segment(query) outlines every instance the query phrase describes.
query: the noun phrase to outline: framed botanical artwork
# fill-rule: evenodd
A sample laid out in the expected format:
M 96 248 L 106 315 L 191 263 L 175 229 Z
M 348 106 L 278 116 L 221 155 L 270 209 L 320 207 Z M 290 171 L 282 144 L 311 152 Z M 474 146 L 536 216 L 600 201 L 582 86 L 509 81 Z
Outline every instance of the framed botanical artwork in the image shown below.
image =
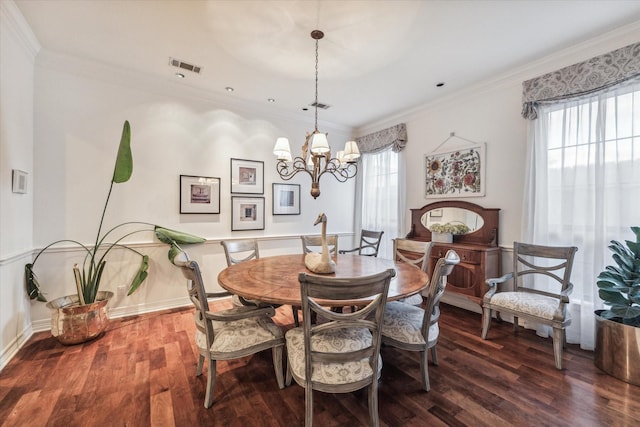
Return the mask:
M 485 155 L 486 147 L 484 143 L 470 147 L 447 152 L 432 153 L 425 156 L 425 198 L 452 198 L 485 196 L 484 178 L 485 174 Z
M 300 184 L 290 184 L 272 183 L 273 201 L 272 209 L 273 215 L 300 215 Z
M 264 194 L 264 162 L 258 161 L 231 158 L 231 193 L 260 194 Z
M 24 171 L 16 169 L 12 169 L 12 192 L 14 193 L 27 194 L 27 179 L 28 173 Z
M 220 178 L 214 177 L 195 176 L 187 175 L 180 175 L 180 214 L 220 214 Z
M 265 226 L 264 217 L 265 204 L 264 197 L 250 197 L 232 196 L 232 216 L 231 231 L 253 230 L 263 230 Z

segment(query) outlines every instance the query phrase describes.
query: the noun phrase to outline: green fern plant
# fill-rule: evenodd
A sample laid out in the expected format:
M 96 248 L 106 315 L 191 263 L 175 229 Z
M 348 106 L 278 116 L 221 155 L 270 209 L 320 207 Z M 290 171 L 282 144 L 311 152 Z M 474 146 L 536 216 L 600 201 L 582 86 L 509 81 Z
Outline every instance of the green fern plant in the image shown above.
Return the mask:
M 85 245 L 76 240 L 64 239 L 53 242 L 39 251 L 32 262 L 25 265 L 25 280 L 27 292 L 30 298 L 45 302 L 47 301 L 34 270 L 34 266 L 41 255 L 49 248 L 63 243 L 67 244 L 71 243 L 80 247 L 85 253 L 84 259 L 80 266 L 75 265 L 73 270 L 80 304 L 89 304 L 95 302 L 101 283 L 102 277 L 109 253 L 116 248 L 121 248 L 129 251 L 140 258 L 140 265 L 129 286 L 127 295 L 133 294 L 148 277 L 149 257 L 135 249 L 121 242 L 129 236 L 142 232 L 154 231 L 156 236 L 160 241 L 169 245 L 169 259 L 172 260 L 181 250 L 179 245 L 184 244 L 203 243 L 205 239 L 197 236 L 144 222 L 125 222 L 114 227 L 101 235 L 103 223 L 112 190 L 114 184 L 127 182 L 131 177 L 133 170 L 133 161 L 130 146 L 131 131 L 129 122 L 125 120 L 111 182 L 96 236 L 95 243 L 91 246 Z M 119 237 L 115 237 L 117 232 L 120 232 Z
M 597 285 L 599 289 L 599 296 L 609 308 L 600 312 L 602 317 L 635 326 L 640 326 L 640 227 L 630 227 L 635 236 L 635 241 L 625 240 L 626 246 L 617 241 L 612 241 L 608 247 L 613 253 L 612 257 L 617 266 L 608 266 L 598 277 Z

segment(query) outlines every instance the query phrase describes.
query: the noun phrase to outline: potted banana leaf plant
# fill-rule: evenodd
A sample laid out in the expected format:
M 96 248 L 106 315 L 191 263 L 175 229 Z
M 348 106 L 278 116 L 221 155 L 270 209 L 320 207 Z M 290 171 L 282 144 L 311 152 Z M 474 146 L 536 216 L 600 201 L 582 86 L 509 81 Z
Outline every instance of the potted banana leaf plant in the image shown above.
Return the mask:
M 612 257 L 616 265 L 607 266 L 605 270 L 599 274 L 597 283 L 599 295 L 608 309 L 602 310 L 596 310 L 596 341 L 594 359 L 595 365 L 605 372 L 619 379 L 632 384 L 640 385 L 640 227 L 630 227 L 635 236 L 635 241 L 625 240 L 626 246 L 617 241 L 611 241 L 609 248 L 613 253 Z
M 125 121 L 118 150 L 113 174 L 95 240 L 94 245 L 86 245 L 76 240 L 64 239 L 56 241 L 46 246 L 38 252 L 32 262 L 25 265 L 25 278 L 27 293 L 31 299 L 47 302 L 46 298 L 34 270 L 35 265 L 40 256 L 51 247 L 63 244 L 74 244 L 84 252 L 82 263 L 74 265 L 73 270 L 77 293 L 73 295 L 61 297 L 48 302 L 46 306 L 52 311 L 52 335 L 64 344 L 74 344 L 87 341 L 101 335 L 108 323 L 107 305 L 114 292 L 101 291 L 102 277 L 107 261 L 108 255 L 115 249 L 126 250 L 140 260 L 140 265 L 129 285 L 127 295 L 133 294 L 148 277 L 149 257 L 122 241 L 126 238 L 137 233 L 153 231 L 160 241 L 169 245 L 169 259 L 171 260 L 181 251 L 180 244 L 202 243 L 204 239 L 200 237 L 145 222 L 125 222 L 114 227 L 102 234 L 102 228 L 110 197 L 114 184 L 127 182 L 133 173 L 133 162 L 130 144 L 131 133 L 129 121 Z

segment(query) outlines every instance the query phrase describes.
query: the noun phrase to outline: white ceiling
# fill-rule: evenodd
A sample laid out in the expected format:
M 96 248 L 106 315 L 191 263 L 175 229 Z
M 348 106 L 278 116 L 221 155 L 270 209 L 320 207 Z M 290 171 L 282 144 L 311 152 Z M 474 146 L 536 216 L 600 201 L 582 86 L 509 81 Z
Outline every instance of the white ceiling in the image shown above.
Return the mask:
M 309 32 L 321 29 L 326 35 L 319 43 L 319 102 L 329 104 L 331 109 L 318 111 L 320 119 L 355 128 L 426 103 L 627 24 L 640 21 L 640 1 L 565 1 L 561 0 L 511 1 L 367 1 L 345 0 L 339 1 L 155 0 L 14 0 L 44 49 L 113 65 L 173 81 L 178 70 L 168 65 L 170 56 L 202 67 L 201 75 L 186 72 L 180 84 L 197 88 L 216 97 L 227 96 L 281 113 L 297 114 L 314 99 L 315 48 Z M 236 89 L 231 93 L 224 91 L 227 85 Z M 436 88 L 438 82 L 446 82 L 444 87 Z

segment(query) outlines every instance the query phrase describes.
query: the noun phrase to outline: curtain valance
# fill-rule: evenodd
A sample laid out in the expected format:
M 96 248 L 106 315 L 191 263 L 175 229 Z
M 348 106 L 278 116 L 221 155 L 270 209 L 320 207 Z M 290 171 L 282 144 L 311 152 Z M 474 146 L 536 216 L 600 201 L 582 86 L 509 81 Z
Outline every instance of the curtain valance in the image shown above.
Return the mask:
M 392 127 L 357 138 L 356 139 L 359 149 L 363 153 L 370 153 L 383 150 L 391 146 L 394 152 L 400 152 L 406 146 L 407 138 L 406 126 L 403 122 Z
M 523 104 L 522 117 L 533 120 L 537 118 L 536 104 L 540 102 L 560 100 L 590 93 L 623 82 L 636 76 L 640 76 L 640 42 L 638 42 L 613 51 L 561 69 L 527 81 L 523 82 Z

